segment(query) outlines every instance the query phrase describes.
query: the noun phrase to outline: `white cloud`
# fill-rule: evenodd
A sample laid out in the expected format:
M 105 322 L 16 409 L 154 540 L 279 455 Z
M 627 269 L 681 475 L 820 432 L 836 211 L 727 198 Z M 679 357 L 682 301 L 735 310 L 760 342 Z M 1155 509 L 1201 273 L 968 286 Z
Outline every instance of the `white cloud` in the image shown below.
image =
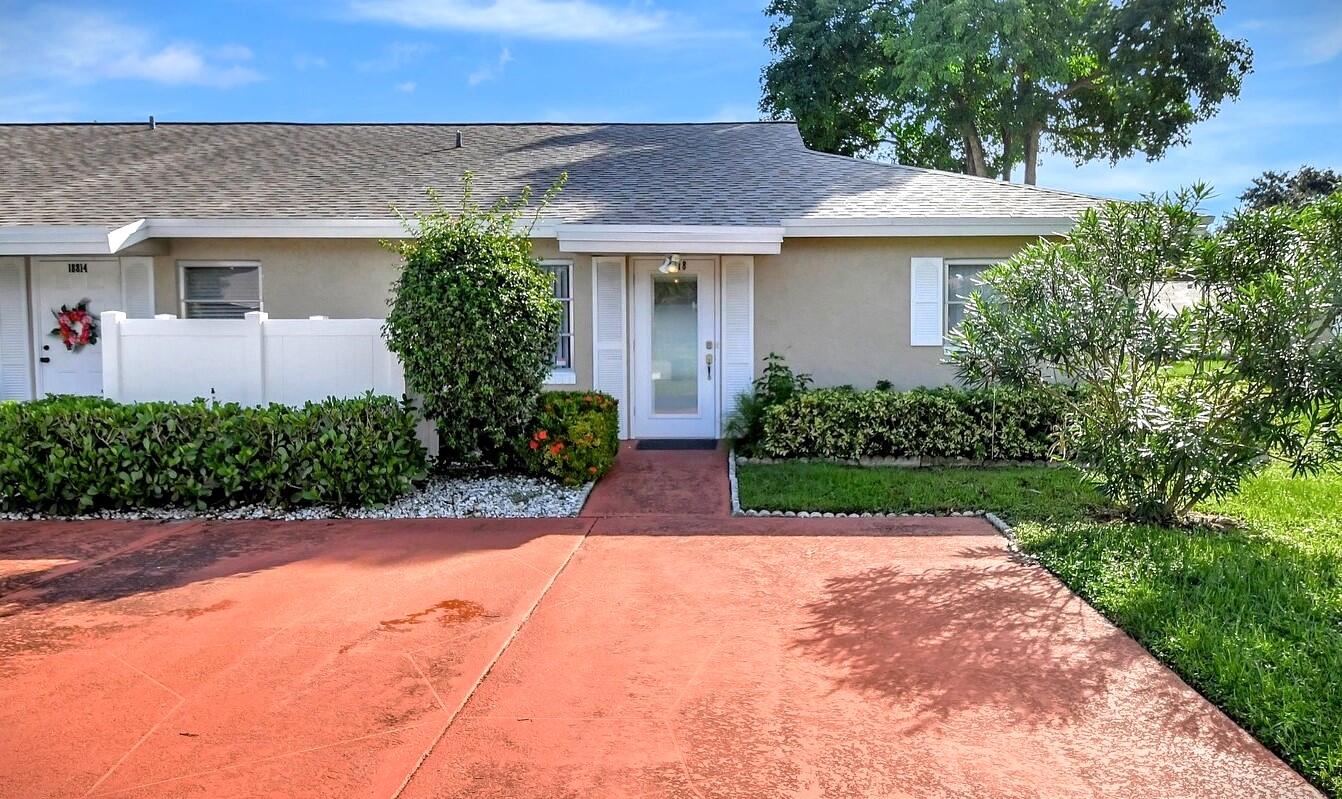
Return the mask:
M 1111 165 L 1100 160 L 1077 167 L 1058 155 L 1045 155 L 1039 171 L 1040 185 L 1111 197 L 1130 198 L 1169 191 L 1198 182 L 1209 183 L 1218 193 L 1207 209 L 1219 215 L 1233 207 L 1240 192 L 1265 169 L 1294 170 L 1306 162 L 1326 167 L 1342 159 L 1342 144 L 1329 134 L 1342 122 L 1342 104 L 1324 105 L 1306 98 L 1282 98 L 1253 94 L 1264 99 L 1245 100 L 1225 106 L 1217 116 L 1191 129 L 1189 146 L 1170 150 L 1161 160 L 1150 162 L 1139 156 Z
M 748 103 L 728 103 L 718 107 L 713 113 L 699 120 L 705 122 L 740 122 L 755 121 L 760 119 L 760 112 L 756 106 Z
M 300 54 L 293 57 L 292 62 L 295 68 L 301 71 L 304 71 L 327 68 L 328 62 L 324 57 L 304 54 Z
M 1312 29 L 1311 33 L 1306 36 L 1303 42 L 1303 52 L 1308 64 L 1319 64 L 1328 62 L 1342 54 L 1342 16 L 1335 16 L 1325 20 L 1320 20 L 1319 26 Z
M 483 65 L 477 69 L 468 76 L 468 84 L 472 86 L 494 79 L 500 76 L 507 64 L 513 60 L 509 49 L 505 47 L 500 52 L 495 62 Z
M 394 89 L 398 92 L 403 93 L 411 93 L 415 91 L 417 87 L 416 83 L 412 81 L 405 81 L 395 85 Z
M 390 72 L 409 65 L 421 59 L 433 50 L 432 46 L 424 43 L 404 42 L 396 42 L 386 47 L 381 54 L 374 58 L 359 62 L 355 65 L 360 71 L 371 72 Z
M 612 8 L 590 0 L 353 0 L 349 9 L 355 16 L 417 28 L 458 30 L 542 39 L 601 39 L 636 36 L 653 33 L 666 23 L 666 15 L 662 12 Z
M 13 95 L 0 95 L 0 118 L 8 122 L 44 122 L 68 120 L 76 117 L 78 110 L 75 104 L 40 93 L 26 93 Z
M 56 79 L 71 83 L 90 83 L 106 79 L 135 79 L 170 85 L 229 87 L 261 80 L 261 73 L 241 63 L 251 59 L 251 51 L 240 45 L 226 45 L 209 50 L 189 42 L 158 42 L 148 30 L 128 24 L 100 12 L 42 7 L 34 8 L 11 19 L 4 40 L 0 42 L 0 72 L 45 80 Z

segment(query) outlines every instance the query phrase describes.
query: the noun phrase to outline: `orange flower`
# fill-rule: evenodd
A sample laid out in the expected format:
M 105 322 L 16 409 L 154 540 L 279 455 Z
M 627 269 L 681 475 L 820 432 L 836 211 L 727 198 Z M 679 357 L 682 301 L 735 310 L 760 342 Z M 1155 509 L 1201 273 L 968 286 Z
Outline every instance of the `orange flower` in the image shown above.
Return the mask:
M 544 441 L 548 439 L 548 432 L 545 430 L 540 430 L 536 435 L 536 439 L 540 441 Z
M 556 442 L 550 446 L 550 453 L 558 455 L 564 448 L 563 442 Z
M 589 474 L 593 474 L 594 475 L 596 474 L 598 470 L 596 466 L 590 466 L 588 469 Z
M 533 439 L 531 442 L 529 442 L 530 449 L 537 450 L 540 446 L 539 442 Z

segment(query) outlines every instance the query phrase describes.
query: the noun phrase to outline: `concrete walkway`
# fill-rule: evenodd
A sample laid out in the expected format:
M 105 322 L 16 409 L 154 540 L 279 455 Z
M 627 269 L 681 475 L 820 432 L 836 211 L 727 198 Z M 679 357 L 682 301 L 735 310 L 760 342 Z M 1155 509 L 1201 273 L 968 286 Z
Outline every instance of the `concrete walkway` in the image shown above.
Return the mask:
M 581 514 L 588 517 L 651 515 L 682 515 L 728 517 L 731 511 L 726 452 L 698 450 L 680 451 L 638 450 L 634 441 L 623 441 L 615 467 L 593 490 Z
M 652 489 L 629 487 L 637 513 L 557 520 L 0 524 L 0 795 L 8 797 L 725 797 L 1317 797 L 1299 777 L 1041 569 L 1013 561 L 992 529 L 975 519 L 732 519 L 718 513 L 670 514 Z M 688 507 L 721 509 L 722 491 L 705 481 L 704 453 L 634 453 L 621 454 L 620 481 L 639 474 L 701 489 L 679 495 Z M 648 463 L 671 455 L 684 469 Z M 617 508 L 619 495 L 592 496 Z

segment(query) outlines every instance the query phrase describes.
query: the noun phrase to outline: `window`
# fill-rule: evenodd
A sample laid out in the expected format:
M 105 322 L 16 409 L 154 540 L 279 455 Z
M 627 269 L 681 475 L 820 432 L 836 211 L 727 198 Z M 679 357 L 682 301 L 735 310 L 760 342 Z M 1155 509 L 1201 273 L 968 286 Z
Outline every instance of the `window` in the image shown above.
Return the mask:
M 262 310 L 260 264 L 256 262 L 179 262 L 182 317 L 190 319 L 242 319 L 247 312 Z
M 569 370 L 573 368 L 572 297 L 572 266 L 571 262 L 546 261 L 541 264 L 542 269 L 552 276 L 555 297 L 563 304 L 563 317 L 555 348 L 554 368 L 558 370 Z
M 946 295 L 945 333 L 948 333 L 958 327 L 964 318 L 965 306 L 970 295 L 977 291 L 986 293 L 986 288 L 980 285 L 981 274 L 994 264 L 988 262 L 966 263 L 948 262 L 946 268 L 947 284 Z

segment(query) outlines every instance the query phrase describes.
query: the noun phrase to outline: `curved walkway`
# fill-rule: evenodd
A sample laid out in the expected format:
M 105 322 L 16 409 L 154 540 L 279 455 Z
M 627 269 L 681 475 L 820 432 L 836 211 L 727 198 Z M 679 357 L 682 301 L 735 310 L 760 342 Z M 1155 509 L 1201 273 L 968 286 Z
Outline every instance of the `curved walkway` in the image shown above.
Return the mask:
M 1318 795 L 1282 763 L 1046 573 L 1012 559 L 991 527 L 976 519 L 732 519 L 720 512 L 726 482 L 694 453 L 625 452 L 613 479 L 592 494 L 591 517 L 562 520 L 0 524 L 0 795 L 21 797 L 962 797 L 1304 797 Z M 650 475 L 675 493 L 629 485 Z

